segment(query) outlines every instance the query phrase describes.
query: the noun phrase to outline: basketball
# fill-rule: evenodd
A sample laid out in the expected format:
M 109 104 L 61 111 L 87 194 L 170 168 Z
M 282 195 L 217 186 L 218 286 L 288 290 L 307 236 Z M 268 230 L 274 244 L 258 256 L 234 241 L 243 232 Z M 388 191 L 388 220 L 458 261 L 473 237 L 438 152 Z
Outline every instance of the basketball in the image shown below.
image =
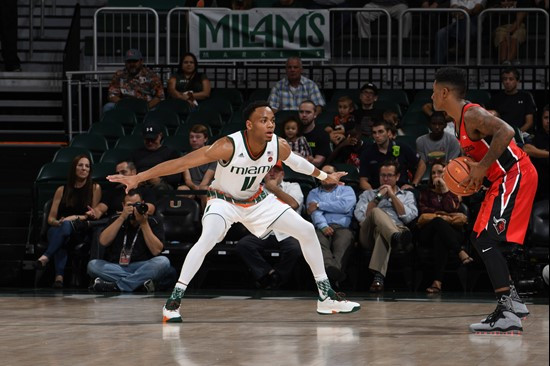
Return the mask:
M 468 177 L 470 170 L 469 165 L 465 162 L 468 161 L 475 162 L 471 158 L 463 156 L 450 160 L 449 162 L 445 167 L 444 172 L 442 177 L 450 191 L 459 196 L 467 196 L 471 195 L 476 192 L 475 186 L 471 186 L 466 192 L 466 187 L 460 185 L 460 183 Z

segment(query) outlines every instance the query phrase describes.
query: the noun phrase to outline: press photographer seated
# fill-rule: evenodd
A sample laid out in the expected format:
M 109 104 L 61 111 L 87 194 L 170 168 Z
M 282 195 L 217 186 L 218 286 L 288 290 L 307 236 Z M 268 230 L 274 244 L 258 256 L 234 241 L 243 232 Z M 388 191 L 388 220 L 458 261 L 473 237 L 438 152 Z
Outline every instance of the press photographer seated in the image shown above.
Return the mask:
M 123 210 L 119 216 L 113 217 L 108 225 L 101 233 L 99 237 L 99 243 L 106 248 L 104 259 L 93 259 L 88 264 L 88 274 L 95 280 L 92 286 L 94 291 L 103 292 L 109 292 L 118 291 L 131 292 L 143 286 L 148 292 L 154 291 L 154 283 L 160 280 L 168 274 L 170 267 L 170 263 L 167 257 L 158 255 L 163 251 L 164 231 L 162 223 L 158 217 L 148 217 L 147 212 L 147 204 L 143 202 L 142 197 L 136 190 L 130 190 L 125 196 L 123 202 Z

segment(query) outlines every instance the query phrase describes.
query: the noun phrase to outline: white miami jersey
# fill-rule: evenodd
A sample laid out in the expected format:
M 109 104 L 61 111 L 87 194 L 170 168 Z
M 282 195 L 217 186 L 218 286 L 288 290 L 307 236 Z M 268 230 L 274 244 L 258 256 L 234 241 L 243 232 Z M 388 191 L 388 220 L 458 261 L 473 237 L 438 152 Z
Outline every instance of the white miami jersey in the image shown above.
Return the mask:
M 273 135 L 271 141 L 268 142 L 264 150 L 258 157 L 254 158 L 249 149 L 245 131 L 240 131 L 227 136 L 233 144 L 234 151 L 229 161 L 218 161 L 213 182 L 211 183 L 210 188 L 224 193 L 236 199 L 242 200 L 246 200 L 254 196 L 258 191 L 265 176 L 278 160 L 279 156 L 278 136 Z

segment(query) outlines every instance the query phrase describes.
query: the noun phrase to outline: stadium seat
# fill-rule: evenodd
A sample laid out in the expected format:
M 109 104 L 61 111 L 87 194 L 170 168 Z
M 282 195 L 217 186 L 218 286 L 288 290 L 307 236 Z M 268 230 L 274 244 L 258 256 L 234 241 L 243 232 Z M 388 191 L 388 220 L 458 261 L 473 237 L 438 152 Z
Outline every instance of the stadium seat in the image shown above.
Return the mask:
M 177 113 L 180 119 L 180 122 L 185 120 L 190 112 L 190 108 L 189 103 L 183 100 L 179 99 L 175 99 L 171 98 L 172 99 L 167 99 L 160 102 L 157 107 L 157 110 L 169 110 L 173 112 Z
M 429 129 L 427 125 L 425 124 L 409 124 L 402 126 L 402 129 L 405 134 L 405 135 L 410 136 L 417 138 L 425 134 L 429 133 Z M 416 144 L 412 145 L 413 150 L 416 150 Z
M 223 125 L 222 117 L 218 112 L 210 110 L 197 110 L 190 114 L 184 124 L 191 126 L 195 124 L 201 124 L 210 126 L 214 134 L 218 134 L 221 129 Z
M 162 144 L 173 149 L 181 153 L 183 153 L 191 151 L 191 148 L 189 144 L 189 140 L 188 138 L 183 136 L 184 135 L 176 135 L 172 136 L 169 136 L 165 137 Z
M 210 96 L 212 98 L 220 98 L 228 101 L 232 104 L 233 111 L 237 111 L 243 106 L 244 100 L 242 93 L 238 89 L 230 88 L 212 88 Z
M 67 163 L 71 163 L 73 159 L 77 156 L 82 154 L 87 155 L 93 164 L 94 160 L 92 154 L 88 149 L 80 147 L 74 147 L 70 146 L 66 147 L 57 150 L 53 157 L 52 162 Z
M 104 136 L 92 133 L 82 133 L 84 134 L 75 135 L 70 142 L 70 146 L 75 147 L 80 147 L 88 149 L 92 154 L 94 158 L 94 161 L 99 161 L 101 156 L 109 147 L 106 139 Z
M 116 148 L 112 148 L 103 153 L 103 154 L 100 159 L 100 162 L 105 163 L 110 163 L 117 164 L 122 161 L 127 159 L 131 159 L 132 151 L 128 149 Z
M 396 143 L 399 145 L 404 144 L 411 148 L 414 151 L 416 151 L 416 142 L 417 136 L 405 135 L 403 136 L 397 136 L 395 139 Z
M 396 103 L 403 107 L 407 108 L 409 105 L 409 101 L 407 93 L 403 90 L 399 89 L 391 90 L 393 89 L 382 89 L 384 90 L 379 90 L 378 101 L 388 101 Z
M 359 94 L 360 96 L 360 91 L 357 87 L 357 89 L 334 89 L 334 90 L 329 102 L 328 101 L 327 107 L 328 109 L 328 105 L 330 105 L 332 109 L 337 110 L 338 100 L 340 97 L 345 96 L 349 96 L 358 107 L 360 103 Z
M 113 147 L 117 139 L 125 135 L 125 131 L 123 125 L 119 123 L 112 121 L 109 122 L 100 122 L 92 124 L 90 128 L 89 133 L 97 134 L 104 136 L 108 143 L 109 147 Z
M 374 103 L 374 108 L 375 108 L 383 112 L 389 110 L 393 111 L 398 114 L 399 118 L 403 116 L 401 106 L 396 102 L 385 100 L 379 100 Z
M 470 89 L 466 92 L 466 96 L 465 99 L 471 101 L 471 102 L 479 104 L 485 107 L 489 105 L 491 100 L 491 95 L 489 91 L 487 90 Z
M 131 133 L 131 135 L 136 135 L 141 137 L 143 132 L 143 128 L 144 124 L 140 123 L 139 123 L 135 125 Z M 164 137 L 169 136 L 170 136 L 169 130 L 168 129 L 165 125 L 159 124 L 159 126 L 161 129 Z M 174 132 L 175 134 L 175 129 Z
M 271 90 L 271 88 L 260 88 L 252 91 L 248 97 L 246 102 L 245 105 L 247 105 L 255 101 L 268 101 Z
M 223 126 L 219 134 L 219 138 L 220 137 L 226 136 L 238 131 L 243 130 L 242 126 L 234 124 L 228 124 Z
M 421 125 L 428 126 L 428 118 L 423 112 L 419 111 L 417 112 L 408 112 L 402 117 L 401 122 L 401 126 L 403 127 L 407 125 Z
M 310 190 L 316 187 L 317 183 L 315 179 L 311 176 L 298 173 L 294 171 L 285 165 L 283 163 L 284 175 L 284 181 L 295 182 L 299 184 L 305 197 L 306 197 Z
M 414 100 L 427 100 L 431 101 L 431 97 L 433 93 L 433 90 L 431 89 L 424 89 L 422 90 L 418 90 L 415 94 L 414 96 Z
M 356 166 L 349 164 L 339 163 L 332 164 L 336 171 L 344 171 L 348 173 L 347 175 L 343 176 L 340 180 L 347 185 L 351 187 L 355 190 L 359 188 L 359 172 Z
M 277 125 L 282 125 L 284 121 L 290 117 L 296 118 L 294 119 L 299 122 L 299 115 L 298 110 L 280 110 L 275 113 L 275 120 Z
M 431 100 L 421 99 L 415 99 L 408 107 L 407 112 L 405 113 L 409 113 L 422 112 L 422 107 L 427 103 L 431 103 Z
M 114 148 L 117 149 L 126 149 L 132 151 L 136 150 L 144 146 L 144 142 L 142 137 L 143 136 L 135 134 L 137 135 L 127 135 L 120 138 L 117 141 Z
M 175 111 L 167 110 L 157 109 L 148 112 L 144 117 L 144 123 L 149 122 L 153 122 L 159 125 L 165 126 L 168 131 L 175 131 L 179 127 L 180 123 L 180 119 L 178 115 Z
M 106 176 L 109 175 L 116 174 L 116 164 L 108 162 L 101 162 L 93 164 L 92 169 L 92 180 L 97 183 L 101 185 L 104 190 L 112 184 L 108 180 L 107 182 Z
M 207 99 L 200 102 L 198 108 L 199 111 L 214 111 L 219 113 L 224 123 L 228 123 L 230 119 L 233 112 L 233 108 L 231 103 L 229 100 L 218 97 L 211 97 Z
M 112 110 L 105 112 L 101 120 L 102 123 L 106 123 L 121 124 L 124 128 L 126 132 L 129 132 L 137 122 L 136 114 L 131 110 L 123 108 L 117 108 Z
M 39 171 L 39 172 L 33 186 L 33 203 L 35 212 L 39 212 L 47 201 L 52 198 L 58 186 L 64 185 L 67 180 L 68 174 L 71 164 L 67 162 L 51 162 L 43 165 Z
M 338 112 L 326 110 L 322 110 L 324 111 L 316 118 L 315 124 L 324 127 L 332 125 L 334 121 L 334 117 L 338 114 Z
M 242 114 L 242 110 L 237 110 L 239 111 L 234 111 L 228 123 L 226 124 L 242 126 L 241 127 L 243 130 L 246 126 L 246 122 L 243 117 Z
M 127 109 L 133 111 L 136 115 L 138 122 L 142 119 L 145 114 L 149 111 L 148 105 L 146 101 L 142 99 L 134 98 L 130 97 L 126 97 L 121 99 L 116 105 L 115 109 Z

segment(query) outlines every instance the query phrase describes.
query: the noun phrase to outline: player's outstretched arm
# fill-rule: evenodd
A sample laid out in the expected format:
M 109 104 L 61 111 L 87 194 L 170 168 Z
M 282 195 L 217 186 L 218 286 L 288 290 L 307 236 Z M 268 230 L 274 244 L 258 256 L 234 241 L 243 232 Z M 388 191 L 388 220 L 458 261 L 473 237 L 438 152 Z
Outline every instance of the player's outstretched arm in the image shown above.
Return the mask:
M 347 172 L 336 172 L 328 174 L 318 169 L 312 164 L 302 157 L 293 153 L 286 140 L 279 138 L 279 157 L 283 162 L 293 170 L 306 175 L 310 175 L 316 178 L 324 181 L 325 180 L 330 183 L 339 184 L 340 177 L 347 175 Z
M 126 186 L 126 192 L 138 186 L 140 182 L 146 181 L 153 178 L 160 177 L 183 172 L 188 169 L 215 161 L 220 160 L 226 161 L 230 159 L 233 153 L 233 144 L 228 137 L 224 137 L 217 141 L 212 145 L 202 147 L 179 158 L 166 161 L 138 174 L 133 176 L 113 175 L 107 176 L 108 181 L 121 183 Z

